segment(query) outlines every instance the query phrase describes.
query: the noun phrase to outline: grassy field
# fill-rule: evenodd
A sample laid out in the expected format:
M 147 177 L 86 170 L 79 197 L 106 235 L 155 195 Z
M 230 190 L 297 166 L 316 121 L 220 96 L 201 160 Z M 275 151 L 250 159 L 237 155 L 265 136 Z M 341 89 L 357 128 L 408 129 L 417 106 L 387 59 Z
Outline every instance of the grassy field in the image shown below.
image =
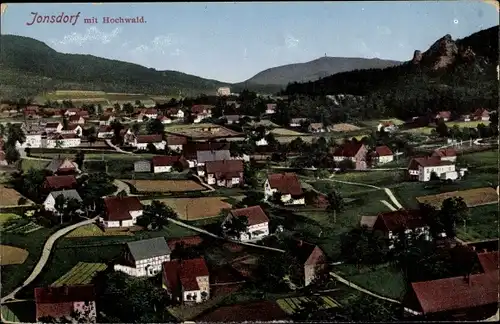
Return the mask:
M 271 133 L 277 136 L 297 136 L 304 135 L 304 134 L 293 130 L 282 128 L 273 128 L 275 129 L 271 130 Z
M 481 206 L 470 208 L 470 218 L 465 227 L 457 224 L 457 237 L 467 242 L 498 238 L 498 204 L 491 205 Z
M 295 297 L 279 299 L 275 302 L 288 314 L 293 314 L 302 309 L 301 303 L 311 300 L 311 298 L 306 296 L 299 297 Z M 340 306 L 331 296 L 320 296 L 322 303 L 322 309 L 326 309 Z
M 459 155 L 457 158 L 457 162 L 466 164 L 475 169 L 481 170 L 481 169 L 494 167 L 498 169 L 498 165 L 499 157 L 498 150 L 494 149 L 494 150 L 479 152 Z
M 346 123 L 339 123 L 337 124 L 331 125 L 330 130 L 333 132 L 348 132 L 360 130 L 361 128 L 355 125 Z
M 206 190 L 205 187 L 191 180 L 121 180 L 135 187 L 138 192 L 174 192 L 195 191 Z
M 444 200 L 448 198 L 455 197 L 462 197 L 467 205 L 470 207 L 473 207 L 479 205 L 498 202 L 498 195 L 495 189 L 491 187 L 486 187 L 484 188 L 478 188 L 467 190 L 447 192 L 436 195 L 424 196 L 418 197 L 416 198 L 419 203 L 424 203 L 432 205 L 438 208 L 440 208 Z
M 22 159 L 21 162 L 21 169 L 26 172 L 27 171 L 32 168 L 38 170 L 44 169 L 50 162 L 50 160 L 44 160 L 26 159 Z
M 372 128 L 376 128 L 381 122 L 382 121 L 391 122 L 395 124 L 396 125 L 401 125 L 405 122 L 396 118 L 390 118 L 388 119 L 381 119 L 375 120 L 361 121 L 360 124 Z
M 0 264 L 1 266 L 10 265 L 23 264 L 26 260 L 29 254 L 29 252 L 23 249 L 16 247 L 5 245 L 0 245 Z
M 217 216 L 222 209 L 231 208 L 231 204 L 224 201 L 226 197 L 201 197 L 199 198 L 172 198 L 158 199 L 162 202 L 174 209 L 178 214 L 180 219 L 185 220 L 195 220 Z M 143 200 L 142 204 L 150 204 L 152 200 Z
M 0 229 L 2 229 L 3 225 L 13 220 L 18 219 L 22 216 L 20 216 L 15 214 L 9 213 L 0 213 Z
M 3 187 L 5 186 L 0 185 L 0 195 L 1 199 L 0 202 L 0 207 L 14 206 L 18 206 L 18 203 L 19 199 L 23 197 L 20 193 L 15 190 L 11 188 Z M 30 200 L 27 200 L 25 204 L 23 205 L 30 205 L 34 203 Z
M 83 285 L 91 283 L 92 279 L 96 276 L 97 273 L 103 271 L 107 269 L 107 265 L 103 263 L 90 263 L 80 262 L 71 269 L 71 270 L 55 281 L 51 286 L 74 285 Z
M 35 315 L 36 316 L 35 301 L 20 301 L 18 302 L 14 302 L 5 304 L 1 306 L 2 317 L 7 321 L 13 322 L 26 323 L 36 323 Z
M 89 225 L 82 226 L 72 231 L 65 236 L 67 238 L 93 237 L 100 236 L 130 236 L 134 234 L 131 232 L 126 232 L 108 231 L 106 232 L 101 230 L 97 225 L 93 224 L 89 224 Z
M 476 121 L 462 122 L 458 121 L 456 122 L 446 122 L 446 125 L 450 128 L 456 125 L 457 126 L 461 128 L 476 128 L 480 124 L 484 124 L 485 126 L 489 125 L 489 121 Z M 431 133 L 431 131 L 436 128 L 435 127 L 431 127 L 425 126 L 427 127 L 422 127 L 404 130 L 402 132 L 408 133 L 423 134 L 427 135 Z
M 343 181 L 360 183 L 380 187 L 384 187 L 397 182 L 403 181 L 405 172 L 404 170 L 393 170 L 389 171 L 377 171 L 357 172 L 353 172 L 336 174 L 330 179 Z

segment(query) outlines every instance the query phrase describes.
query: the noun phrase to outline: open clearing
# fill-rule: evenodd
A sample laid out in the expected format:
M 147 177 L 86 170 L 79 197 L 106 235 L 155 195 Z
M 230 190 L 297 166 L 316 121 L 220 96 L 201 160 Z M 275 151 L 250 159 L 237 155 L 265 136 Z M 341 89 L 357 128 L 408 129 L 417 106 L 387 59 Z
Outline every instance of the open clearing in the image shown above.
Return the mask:
M 4 224 L 5 224 L 11 221 L 12 220 L 18 219 L 22 216 L 16 215 L 18 214 L 6 213 L 0 213 L 0 228 L 2 228 Z
M 277 136 L 298 136 L 303 135 L 305 134 L 296 131 L 284 128 L 276 128 L 272 130 L 271 129 L 271 133 Z
M 0 245 L 0 265 L 2 266 L 6 265 L 23 264 L 27 258 L 29 254 L 29 252 L 23 249 L 16 247 L 5 245 Z
M 311 300 L 311 297 L 302 296 L 298 297 L 286 298 L 277 300 L 277 304 L 288 314 L 293 314 L 302 309 L 301 303 L 307 302 Z M 321 298 L 322 304 L 321 309 L 327 309 L 340 306 L 332 297 L 328 296 L 317 296 Z
M 479 206 L 470 209 L 470 217 L 464 227 L 463 224 L 457 224 L 457 237 L 467 242 L 471 242 L 490 239 L 498 239 L 498 205 L 494 204 L 490 205 Z
M 157 199 L 174 209 L 178 213 L 180 220 L 195 220 L 213 217 L 217 216 L 222 209 L 228 209 L 232 207 L 230 204 L 224 201 L 225 197 L 202 197 L 198 198 L 173 198 Z M 144 204 L 150 204 L 152 200 L 140 201 Z
M 461 128 L 467 127 L 470 128 L 478 128 L 476 127 L 480 124 L 484 124 L 486 126 L 488 126 L 490 122 L 488 121 L 470 121 L 466 122 L 462 121 L 458 121 L 454 122 L 446 122 L 446 124 L 448 127 L 452 127 L 456 125 Z
M 340 124 L 335 124 L 329 127 L 329 129 L 333 132 L 347 132 L 359 130 L 362 129 L 359 127 L 351 124 L 343 123 L 338 123 Z
M 192 180 L 121 180 L 135 187 L 138 192 L 176 192 L 193 191 L 197 191 L 206 189 L 206 188 Z
M 103 232 L 96 224 L 90 224 L 88 225 L 82 226 L 72 231 L 65 236 L 67 238 L 76 238 L 87 237 L 110 236 L 122 236 L 126 235 L 130 236 L 134 234 L 132 232 L 110 231 Z
M 165 131 L 172 134 L 194 138 L 200 138 L 223 137 L 238 136 L 243 134 L 241 134 L 225 127 L 219 125 L 207 123 L 208 124 L 201 124 L 183 125 L 173 126 L 165 128 Z
M 369 127 L 376 127 L 382 122 L 391 122 L 395 125 L 401 125 L 405 122 L 396 118 L 390 118 L 388 119 L 373 120 L 361 121 L 360 123 Z
M 103 263 L 90 263 L 80 262 L 70 270 L 51 285 L 56 287 L 64 285 L 83 285 L 91 283 L 92 279 L 96 276 L 98 272 L 103 271 L 107 269 L 107 265 Z
M 4 187 L 5 186 L 0 185 L 0 196 L 1 198 L 0 203 L 0 207 L 14 206 L 18 206 L 18 203 L 19 199 L 23 197 L 20 193 L 13 189 Z M 31 205 L 33 203 L 29 200 L 27 200 L 25 204 L 27 205 Z
M 486 204 L 490 204 L 498 202 L 498 195 L 495 189 L 490 187 L 485 187 L 483 188 L 478 188 L 466 190 L 458 191 L 447 192 L 439 194 L 434 195 L 422 196 L 416 198 L 419 203 L 424 203 L 432 205 L 438 208 L 440 208 L 443 201 L 448 198 L 455 197 L 462 197 L 466 203 L 468 207 L 472 207 Z

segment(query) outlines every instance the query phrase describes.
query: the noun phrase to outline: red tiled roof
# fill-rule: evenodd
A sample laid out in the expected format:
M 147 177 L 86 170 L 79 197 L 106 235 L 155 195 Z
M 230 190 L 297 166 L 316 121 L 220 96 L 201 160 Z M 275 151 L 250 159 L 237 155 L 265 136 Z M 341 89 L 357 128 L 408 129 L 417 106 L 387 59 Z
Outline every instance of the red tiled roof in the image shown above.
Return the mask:
M 129 212 L 143 210 L 143 206 L 137 197 L 132 197 L 108 197 L 104 198 L 104 202 L 106 211 L 104 218 L 107 221 L 113 221 L 128 220 L 132 219 L 132 218 Z
M 488 117 L 489 115 L 489 111 L 483 108 L 480 108 L 476 110 L 473 114 L 474 116 L 479 117 Z
M 195 290 L 199 289 L 196 281 L 196 277 L 209 276 L 209 271 L 204 258 L 195 258 L 197 259 L 179 260 L 173 260 L 164 262 L 162 266 L 163 270 L 163 275 L 166 279 L 167 286 L 169 290 L 175 293 L 180 290 L 179 283 L 183 286 L 185 290 Z
M 444 161 L 439 157 L 434 157 L 436 156 L 432 157 L 423 157 L 413 158 L 410 163 L 409 169 L 414 170 L 414 169 L 418 169 L 418 165 L 422 166 L 423 167 L 442 166 L 447 165 L 451 165 L 454 163 L 450 161 Z
M 71 115 L 73 116 L 69 116 L 68 120 L 72 122 L 76 122 L 80 120 L 81 117 L 82 119 L 82 116 L 78 115 Z
M 398 211 L 393 211 L 379 214 L 373 228 L 385 232 L 391 231 L 394 232 L 398 232 L 403 231 L 407 229 L 413 229 L 426 226 L 426 224 L 422 218 L 419 210 L 396 210 Z
M 222 160 L 220 161 L 208 161 L 205 163 L 205 167 L 207 174 L 224 173 L 224 174 L 231 173 L 236 173 L 243 172 L 244 168 L 244 162 L 241 160 Z
M 301 185 L 295 173 L 284 173 L 282 174 L 274 174 L 268 175 L 268 180 L 271 188 L 276 190 L 282 194 L 289 194 L 293 196 L 299 196 L 303 193 Z
M 210 110 L 214 107 L 210 105 L 195 105 L 191 107 L 191 112 L 196 114 L 203 113 L 204 110 L 208 111 Z
M 254 302 L 219 307 L 213 311 L 200 316 L 196 318 L 196 322 L 262 322 L 279 321 L 290 320 L 290 316 L 285 312 L 282 309 L 275 301 L 258 301 Z
M 152 163 L 153 167 L 158 166 L 173 166 L 176 162 L 180 161 L 181 157 L 182 156 L 154 156 L 152 159 Z
M 352 142 L 352 141 L 343 144 L 335 149 L 333 155 L 333 156 L 352 157 L 356 156 L 356 155 L 363 146 L 364 145 L 360 142 Z
M 451 112 L 449 111 L 441 111 L 437 113 L 437 116 L 440 118 L 450 118 L 451 116 Z
M 375 148 L 375 151 L 378 156 L 392 156 L 393 154 L 393 153 L 390 148 L 384 145 L 385 146 L 379 146 Z
M 457 277 L 421 282 L 411 283 L 411 287 L 418 301 L 418 310 L 426 314 L 476 307 L 498 303 L 498 272 L 491 272 L 487 273 L 470 275 L 469 279 L 462 277 Z
M 181 109 L 173 107 L 168 109 L 167 110 L 167 114 L 173 115 L 177 115 L 179 110 Z
M 269 219 L 265 213 L 260 206 L 250 206 L 252 207 L 248 207 L 239 209 L 235 209 L 230 211 L 231 215 L 235 217 L 243 216 L 247 217 L 249 226 L 260 224 L 264 223 L 269 222 Z
M 298 259 L 301 264 L 307 265 L 311 265 L 324 264 L 326 260 L 326 258 L 322 250 L 316 245 L 306 242 L 302 240 L 298 240 L 293 248 L 294 252 Z
M 70 315 L 73 310 L 73 302 L 96 301 L 94 285 L 79 285 L 77 286 L 47 287 L 39 288 L 35 288 L 36 317 L 37 319 L 43 317 L 50 316 L 55 318 L 59 318 Z
M 181 284 L 184 290 L 186 291 L 190 291 L 199 290 L 200 288 L 197 281 L 195 277 L 187 276 L 182 277 L 181 275 L 180 280 Z
M 70 189 L 76 186 L 77 182 L 75 176 L 71 175 L 62 175 L 60 176 L 47 176 L 45 180 L 47 188 L 52 190 L 63 189 Z
M 84 117 L 88 117 L 89 115 L 88 111 L 84 110 L 80 110 L 77 114 L 77 116 Z
M 166 143 L 167 141 L 167 145 L 183 145 L 187 143 L 187 138 L 182 136 L 167 136 Z
M 481 266 L 484 272 L 494 272 L 494 271 L 498 272 L 499 266 L 499 253 L 498 251 L 495 251 L 491 252 L 487 252 L 477 253 L 477 256 Z
M 266 109 L 269 110 L 275 110 L 277 105 L 278 104 L 271 103 L 270 104 L 266 104 Z
M 113 119 L 113 115 L 105 115 L 101 116 L 99 120 L 102 121 L 109 121 L 112 117 Z
M 73 112 L 77 113 L 80 112 L 80 108 L 70 108 L 65 111 L 67 112 Z
M 171 251 L 175 250 L 177 244 L 182 244 L 187 247 L 188 246 L 196 246 L 202 243 L 204 241 L 203 240 L 200 236 L 196 235 L 194 236 L 190 236 L 172 239 L 168 240 L 167 243 Z
M 444 148 L 442 149 L 437 149 L 433 152 L 431 156 L 434 157 L 453 157 L 457 156 L 456 150 L 452 148 Z
M 156 109 L 152 108 L 149 108 L 141 110 L 141 113 L 144 114 L 158 114 L 158 111 Z
M 98 133 L 104 133 L 113 131 L 113 128 L 111 126 L 107 125 L 100 125 L 98 131 Z
M 197 152 L 202 151 L 213 151 L 230 150 L 230 143 L 218 142 L 188 142 L 190 143 L 186 143 L 183 147 L 184 152 L 189 155 L 193 155 L 192 154 L 196 155 Z
M 136 135 L 137 143 L 157 143 L 162 142 L 162 135 L 160 134 L 155 134 L 153 135 Z

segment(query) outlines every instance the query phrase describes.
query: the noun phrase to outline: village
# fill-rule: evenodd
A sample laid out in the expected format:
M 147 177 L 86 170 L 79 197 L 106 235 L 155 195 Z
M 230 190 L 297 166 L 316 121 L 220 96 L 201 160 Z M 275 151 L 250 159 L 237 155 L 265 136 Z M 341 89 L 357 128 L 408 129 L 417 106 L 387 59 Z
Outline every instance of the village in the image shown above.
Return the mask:
M 111 107 L 54 107 L 30 104 L 3 108 L 2 141 L 1 225 L 2 229 L 2 321 L 7 322 L 48 322 L 69 317 L 87 322 L 236 321 L 305 320 L 346 316 L 361 312 L 374 315 L 374 320 L 457 319 L 485 320 L 497 312 L 498 261 L 497 211 L 498 205 L 497 157 L 498 141 L 490 129 L 498 128 L 498 113 L 476 108 L 467 116 L 455 116 L 445 111 L 426 116 L 416 116 L 408 121 L 393 119 L 328 125 L 299 116 L 291 116 L 287 124 L 276 124 L 288 99 L 284 97 L 265 97 L 258 114 L 240 113 L 240 106 L 249 104 L 228 89 L 219 89 L 219 97 L 188 105 L 174 100 L 147 108 L 139 101 Z

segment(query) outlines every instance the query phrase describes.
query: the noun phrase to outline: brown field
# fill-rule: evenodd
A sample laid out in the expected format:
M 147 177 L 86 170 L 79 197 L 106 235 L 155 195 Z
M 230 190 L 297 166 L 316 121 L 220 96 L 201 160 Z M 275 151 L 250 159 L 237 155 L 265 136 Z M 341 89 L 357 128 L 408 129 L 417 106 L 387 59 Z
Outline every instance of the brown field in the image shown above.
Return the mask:
M 173 198 L 157 199 L 160 201 L 171 207 L 178 213 L 181 220 L 195 220 L 214 217 L 217 216 L 222 209 L 231 208 L 232 205 L 222 200 L 226 197 L 201 197 L 199 198 Z M 150 204 L 152 200 L 146 200 L 141 202 L 144 204 Z
M 340 124 L 335 124 L 331 126 L 330 127 L 330 131 L 335 132 L 346 132 L 355 131 L 361 129 L 360 127 L 351 124 L 343 123 L 338 123 Z
M 239 133 L 219 125 L 211 124 L 193 124 L 195 125 L 181 126 L 169 127 L 165 129 L 166 132 L 178 135 L 194 138 L 205 138 L 226 137 L 242 135 Z
M 172 192 L 195 191 L 207 189 L 199 184 L 191 180 L 120 180 L 130 184 L 136 188 L 140 192 Z
M 19 198 L 23 197 L 20 193 L 13 189 L 5 187 L 0 185 L 0 198 L 1 196 L 0 205 L 1 207 L 12 206 L 17 206 Z M 30 204 L 33 203 L 29 200 L 27 200 L 26 204 Z
M 0 245 L 0 265 L 2 266 L 6 265 L 23 264 L 27 258 L 29 253 L 25 250 L 20 248 L 15 247 L 6 245 Z
M 424 203 L 432 205 L 439 208 L 444 200 L 448 198 L 458 196 L 463 198 L 466 203 L 468 207 L 472 207 L 480 205 L 498 202 L 498 195 L 495 189 L 490 187 L 486 187 L 482 188 L 478 188 L 466 190 L 449 192 L 438 194 L 437 195 L 421 196 L 416 198 L 419 203 Z

